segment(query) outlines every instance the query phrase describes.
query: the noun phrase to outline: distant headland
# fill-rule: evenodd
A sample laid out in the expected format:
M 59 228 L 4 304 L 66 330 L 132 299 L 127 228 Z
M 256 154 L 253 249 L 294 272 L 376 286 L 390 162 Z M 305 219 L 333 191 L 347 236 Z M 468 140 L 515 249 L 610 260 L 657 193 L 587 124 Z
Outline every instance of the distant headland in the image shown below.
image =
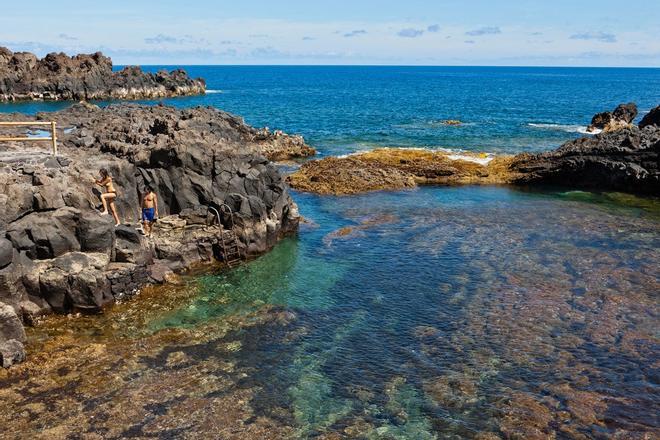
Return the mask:
M 112 60 L 100 52 L 92 54 L 81 54 L 70 57 L 63 53 L 50 53 L 41 59 L 29 52 L 13 52 L 5 47 L 0 47 L 0 102 L 47 100 L 77 100 L 136 99 L 156 99 L 168 97 L 205 94 L 206 88 L 205 82 L 202 78 L 191 79 L 185 71 L 179 69 L 169 72 L 164 70 L 154 73 L 145 72 L 138 66 L 128 66 L 118 71 L 113 71 Z

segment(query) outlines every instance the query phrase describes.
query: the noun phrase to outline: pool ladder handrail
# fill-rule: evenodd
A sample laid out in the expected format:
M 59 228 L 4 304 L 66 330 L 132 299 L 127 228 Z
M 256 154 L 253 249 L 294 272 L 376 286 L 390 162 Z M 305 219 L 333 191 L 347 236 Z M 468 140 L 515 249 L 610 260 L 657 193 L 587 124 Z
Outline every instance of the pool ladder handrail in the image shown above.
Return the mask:
M 234 230 L 233 211 L 229 205 L 222 203 L 219 210 L 214 207 L 207 205 L 207 216 L 208 218 L 208 213 L 213 212 L 219 225 L 221 226 L 221 240 L 220 240 L 223 262 L 230 268 L 238 266 L 243 260 L 238 244 L 238 240 Z M 225 229 L 221 221 L 221 217 L 220 212 L 229 216 L 230 225 L 230 229 Z

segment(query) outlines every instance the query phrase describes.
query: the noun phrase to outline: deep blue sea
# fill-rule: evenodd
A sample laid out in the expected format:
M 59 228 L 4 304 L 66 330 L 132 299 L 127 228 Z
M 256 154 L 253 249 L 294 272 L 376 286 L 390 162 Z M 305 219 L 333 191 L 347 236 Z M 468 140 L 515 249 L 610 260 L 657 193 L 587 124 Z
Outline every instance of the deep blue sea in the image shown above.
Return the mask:
M 504 152 L 537 151 L 556 147 L 566 140 L 580 136 L 595 113 L 612 109 L 620 103 L 633 101 L 638 104 L 641 115 L 660 103 L 660 69 L 484 67 L 327 67 L 253 66 L 185 66 L 190 76 L 206 78 L 208 91 L 206 96 L 169 99 L 164 102 L 179 107 L 210 105 L 243 116 L 248 123 L 301 134 L 324 155 L 336 155 L 381 146 L 395 146 L 462 149 L 499 153 Z M 30 112 L 69 105 L 62 103 L 27 103 L 16 105 L 0 105 L 0 111 L 17 111 Z M 441 122 L 448 119 L 461 120 L 462 126 L 446 126 Z M 144 70 L 157 71 L 163 66 L 148 66 Z
M 31 337 L 65 349 L 80 346 L 63 368 L 9 384 L 21 401 L 0 420 L 21 420 L 34 430 L 75 428 L 94 434 L 113 432 L 117 438 L 158 433 L 161 438 L 198 437 L 255 438 L 476 439 L 657 438 L 660 432 L 659 367 L 660 201 L 618 193 L 592 193 L 568 189 L 524 190 L 517 187 L 434 187 L 342 197 L 292 193 L 306 220 L 297 236 L 282 241 L 272 252 L 235 270 L 186 277 L 183 284 L 144 294 L 97 317 L 61 319 L 32 331 Z M 187 67 L 190 74 L 207 78 L 207 96 L 167 99 L 166 103 L 180 107 L 211 105 L 243 116 L 248 123 L 301 134 L 323 155 L 339 155 L 379 146 L 437 148 L 505 153 L 548 150 L 579 136 L 594 114 L 634 100 L 642 114 L 660 103 L 660 69 L 490 68 L 486 67 Z M 0 111 L 36 111 L 63 107 L 63 103 L 0 105 Z M 35 415 L 35 402 L 71 402 L 75 404 L 48 406 L 48 416 Z M 35 387 L 32 383 L 47 383 L 57 375 L 57 389 Z M 461 119 L 462 126 L 443 126 L 445 119 Z

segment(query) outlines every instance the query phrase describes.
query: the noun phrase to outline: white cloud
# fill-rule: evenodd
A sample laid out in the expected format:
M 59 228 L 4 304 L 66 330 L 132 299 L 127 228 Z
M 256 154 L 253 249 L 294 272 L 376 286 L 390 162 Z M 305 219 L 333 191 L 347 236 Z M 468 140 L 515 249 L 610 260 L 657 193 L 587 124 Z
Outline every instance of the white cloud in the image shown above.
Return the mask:
M 363 29 L 358 29 L 360 30 L 355 30 L 348 32 L 343 35 L 344 37 L 349 38 L 367 34 L 367 31 Z
M 574 32 L 571 26 L 508 25 L 505 29 L 443 23 L 436 34 L 428 29 L 436 25 L 428 21 L 395 20 L 379 22 L 357 21 L 311 21 L 263 19 L 238 19 L 185 21 L 173 29 L 191 29 L 188 34 L 162 31 L 171 27 L 168 23 L 138 22 L 126 24 L 126 32 L 118 32 L 111 25 L 107 30 L 97 23 L 93 33 L 90 28 L 76 28 L 75 36 L 80 37 L 78 41 L 54 37 L 46 28 L 42 33 L 20 28 L 0 28 L 0 44 L 14 51 L 27 50 L 41 56 L 54 51 L 68 54 L 102 52 L 112 57 L 114 64 L 416 64 L 545 65 L 611 65 L 660 66 L 660 42 L 648 31 L 637 29 L 616 32 L 616 43 L 604 44 L 601 33 L 585 31 L 586 36 Z M 637 48 L 630 46 L 630 42 L 643 42 Z M 633 51 L 641 53 L 633 57 L 624 54 Z M 402 38 L 400 31 L 412 36 Z M 572 34 L 579 37 L 569 39 Z
M 424 34 L 425 30 L 410 28 L 406 28 L 401 30 L 396 34 L 399 36 L 405 38 L 416 38 Z
M 602 32 L 586 32 L 584 33 L 572 34 L 569 38 L 575 40 L 593 40 L 606 43 L 613 43 L 617 42 L 616 35 L 610 33 Z
M 502 33 L 499 27 L 484 27 L 476 29 L 465 32 L 466 35 L 471 36 L 478 36 L 489 35 L 500 34 Z
M 163 34 L 159 34 L 154 37 L 149 37 L 144 39 L 144 43 L 151 45 L 160 45 L 165 44 L 180 45 L 189 44 L 196 45 L 208 43 L 205 39 L 201 38 L 196 38 L 191 35 L 185 35 L 181 37 Z
M 79 39 L 76 37 L 74 37 L 64 33 L 62 33 L 58 35 L 58 38 L 63 40 L 70 41 L 76 41 Z

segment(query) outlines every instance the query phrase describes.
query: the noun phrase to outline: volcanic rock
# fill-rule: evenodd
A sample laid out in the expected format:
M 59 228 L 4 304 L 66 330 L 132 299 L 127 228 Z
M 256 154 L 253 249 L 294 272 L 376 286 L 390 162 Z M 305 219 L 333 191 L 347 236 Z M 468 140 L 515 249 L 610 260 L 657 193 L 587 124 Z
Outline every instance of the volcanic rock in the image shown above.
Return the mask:
M 8 368 L 14 364 L 22 362 L 25 360 L 26 356 L 24 347 L 22 343 L 12 338 L 11 340 L 0 342 L 0 366 L 4 368 Z
M 582 138 L 567 142 L 555 151 L 537 154 L 522 154 L 515 157 L 510 167 L 510 182 L 518 184 L 553 184 L 565 186 L 601 190 L 611 190 L 653 195 L 660 195 L 660 126 L 647 126 L 642 129 L 632 126 L 617 131 L 605 132 L 590 138 Z
M 98 52 L 93 54 L 82 54 L 70 57 L 62 53 L 51 53 L 40 59 L 31 53 L 23 52 L 14 53 L 5 47 L 0 47 L 0 101 L 43 100 L 95 100 L 118 99 L 155 99 L 176 96 L 204 94 L 206 86 L 203 79 L 191 79 L 183 70 L 163 71 L 156 73 L 147 73 L 134 66 L 126 67 L 117 72 L 113 72 L 111 59 Z
M 23 345 L 26 339 L 25 331 L 21 322 L 13 307 L 7 304 L 0 302 L 0 366 L 6 368 L 25 359 L 25 353 Z
M 0 341 L 16 340 L 23 343 L 26 339 L 25 332 L 20 320 L 12 306 L 0 302 Z
M 484 157 L 477 154 L 451 155 L 447 153 L 406 149 L 380 149 L 339 158 L 330 157 L 305 163 L 294 173 L 287 178 L 290 185 L 296 189 L 324 194 L 353 194 L 367 191 L 404 189 L 423 184 L 509 184 L 528 185 L 548 184 L 606 191 L 620 191 L 639 194 L 660 195 L 660 125 L 649 123 L 641 129 L 629 123 L 634 117 L 636 107 L 631 104 L 619 106 L 615 112 L 627 127 L 567 142 L 555 151 L 536 154 L 520 154 L 516 156 Z M 651 122 L 658 112 L 647 115 Z
M 614 131 L 631 126 L 633 120 L 634 120 L 638 113 L 637 107 L 635 103 L 628 103 L 626 104 L 621 104 L 612 112 L 604 112 L 596 114 L 592 119 L 590 126 L 587 129 L 588 132 L 596 132 L 597 130 L 608 131 Z
M 63 111 L 37 115 L 41 119 L 55 120 L 64 129 L 60 136 L 60 155 L 55 158 L 34 144 L 12 143 L 0 150 L 0 300 L 27 321 L 51 310 L 64 313 L 73 311 L 96 312 L 119 298 L 130 295 L 149 282 L 170 280 L 173 274 L 201 264 L 222 260 L 221 237 L 229 229 L 233 229 L 243 256 L 257 255 L 267 251 L 282 237 L 297 230 L 299 219 L 298 211 L 277 168 L 264 156 L 288 159 L 315 153 L 300 137 L 250 128 L 239 118 L 211 108 L 179 110 L 163 106 L 115 105 L 103 109 L 88 105 L 75 105 Z M 110 216 L 100 214 L 99 188 L 92 183 L 101 167 L 108 169 L 117 191 L 116 207 L 124 223 L 116 228 Z M 140 201 L 147 185 L 154 188 L 158 196 L 160 219 L 155 225 L 152 239 L 142 235 L 135 229 L 140 217 Z M 21 359 L 20 353 L 7 349 L 3 359 Z M 3 115 L 8 120 L 30 120 L 29 115 Z M 15 323 L 14 315 L 1 314 L 0 323 Z M 223 214 L 217 217 L 211 207 Z M 20 134 L 19 128 L 8 130 Z
M 638 113 L 638 110 L 636 104 L 631 102 L 626 104 L 621 104 L 613 111 L 612 115 L 615 120 L 623 121 L 629 124 L 634 120 Z
M 660 127 L 660 106 L 653 109 L 647 114 L 643 117 L 639 124 L 639 128 L 644 128 L 647 126 L 653 125 L 659 127 Z
M 0 238 L 0 268 L 3 268 L 9 265 L 12 261 L 14 252 L 12 243 L 8 240 L 4 238 Z

